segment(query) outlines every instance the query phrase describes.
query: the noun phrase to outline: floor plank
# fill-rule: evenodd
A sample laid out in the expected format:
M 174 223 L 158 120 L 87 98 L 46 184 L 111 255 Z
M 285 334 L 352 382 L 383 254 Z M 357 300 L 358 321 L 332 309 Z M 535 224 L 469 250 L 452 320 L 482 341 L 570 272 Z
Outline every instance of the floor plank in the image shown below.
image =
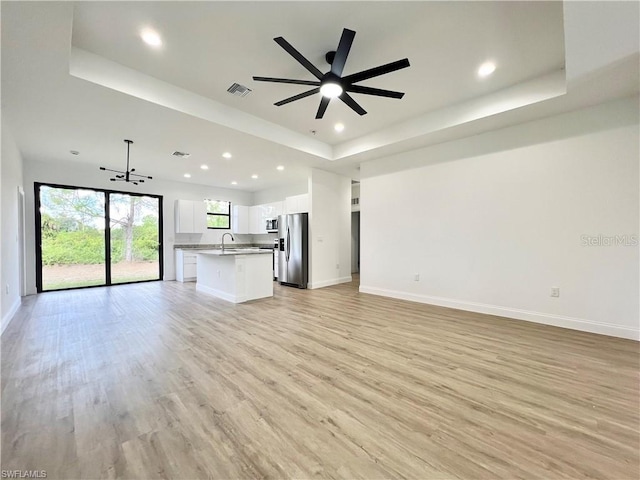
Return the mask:
M 28 297 L 2 338 L 2 470 L 46 470 L 48 478 L 412 478 L 419 479 L 572 478 L 639 479 L 639 346 L 636 342 L 473 313 L 360 294 L 356 282 L 312 291 L 276 286 L 274 298 L 235 305 L 197 293 L 193 284 L 157 282 L 51 293 Z

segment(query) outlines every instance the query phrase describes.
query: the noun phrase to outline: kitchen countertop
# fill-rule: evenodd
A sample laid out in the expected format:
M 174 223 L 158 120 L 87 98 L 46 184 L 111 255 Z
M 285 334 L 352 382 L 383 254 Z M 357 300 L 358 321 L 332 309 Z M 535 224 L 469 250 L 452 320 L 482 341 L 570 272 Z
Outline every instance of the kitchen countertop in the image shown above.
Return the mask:
M 173 248 L 176 250 L 180 249 L 183 250 L 221 250 L 221 244 L 175 244 Z M 267 244 L 240 244 L 234 243 L 227 245 L 225 249 L 242 249 L 266 247 L 271 248 L 273 247 L 273 242 Z
M 273 254 L 273 249 L 261 249 L 257 247 L 251 247 L 249 248 L 227 248 L 223 251 L 220 249 L 200 250 L 196 253 L 200 254 L 222 256 L 244 255 L 265 254 Z

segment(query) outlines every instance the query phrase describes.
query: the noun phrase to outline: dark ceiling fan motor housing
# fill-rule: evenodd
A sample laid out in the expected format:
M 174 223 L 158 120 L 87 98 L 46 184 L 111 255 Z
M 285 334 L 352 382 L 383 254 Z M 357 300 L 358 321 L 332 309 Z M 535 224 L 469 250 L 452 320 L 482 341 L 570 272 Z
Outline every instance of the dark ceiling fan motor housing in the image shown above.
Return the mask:
M 273 105 L 280 106 L 319 93 L 324 86 L 331 84 L 338 86 L 341 91 L 337 97 L 361 116 L 367 113 L 348 93 L 354 93 L 371 95 L 399 99 L 403 97 L 405 93 L 357 85 L 356 83 L 411 66 L 407 58 L 342 77 L 342 73 L 352 44 L 355 36 L 355 31 L 344 28 L 342 33 L 337 50 L 328 52 L 325 56 L 326 61 L 332 66 L 329 72 L 323 73 L 282 37 L 277 37 L 273 40 L 318 79 L 314 81 L 254 76 L 252 80 L 259 81 L 313 86 L 317 87 L 277 102 Z M 332 97 L 323 95 L 315 119 L 322 119 Z

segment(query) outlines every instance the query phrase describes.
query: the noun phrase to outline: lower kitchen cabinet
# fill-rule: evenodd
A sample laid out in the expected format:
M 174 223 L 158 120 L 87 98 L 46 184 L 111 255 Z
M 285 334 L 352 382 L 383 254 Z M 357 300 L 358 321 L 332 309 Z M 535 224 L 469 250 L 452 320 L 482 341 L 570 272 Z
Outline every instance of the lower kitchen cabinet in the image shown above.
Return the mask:
M 196 281 L 197 277 L 197 255 L 196 251 L 177 249 L 175 253 L 176 280 L 180 282 L 189 282 Z

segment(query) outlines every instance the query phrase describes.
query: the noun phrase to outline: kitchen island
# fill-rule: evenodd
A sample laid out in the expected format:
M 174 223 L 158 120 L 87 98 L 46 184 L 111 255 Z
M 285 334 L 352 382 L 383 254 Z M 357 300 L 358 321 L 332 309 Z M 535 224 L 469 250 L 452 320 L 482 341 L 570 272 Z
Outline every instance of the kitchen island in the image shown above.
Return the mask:
M 251 300 L 273 296 L 273 251 L 269 249 L 247 248 L 240 249 L 210 250 L 198 251 L 196 290 L 233 303 L 241 303 Z

